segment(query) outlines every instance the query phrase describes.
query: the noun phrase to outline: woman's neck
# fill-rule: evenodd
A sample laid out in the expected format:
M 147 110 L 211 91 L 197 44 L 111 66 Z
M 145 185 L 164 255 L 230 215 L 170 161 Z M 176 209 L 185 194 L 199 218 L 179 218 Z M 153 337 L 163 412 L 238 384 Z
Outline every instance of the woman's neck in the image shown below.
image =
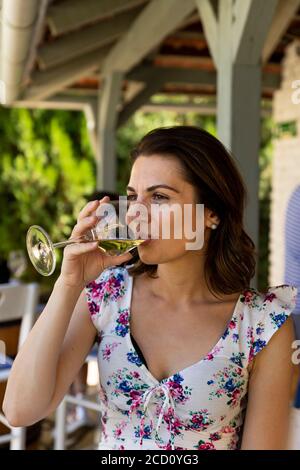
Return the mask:
M 158 265 L 157 270 L 158 278 L 153 281 L 151 290 L 154 296 L 169 303 L 184 304 L 192 302 L 207 302 L 215 300 L 208 288 L 205 281 L 204 272 L 205 257 L 201 254 L 194 256 L 187 256 L 165 263 Z

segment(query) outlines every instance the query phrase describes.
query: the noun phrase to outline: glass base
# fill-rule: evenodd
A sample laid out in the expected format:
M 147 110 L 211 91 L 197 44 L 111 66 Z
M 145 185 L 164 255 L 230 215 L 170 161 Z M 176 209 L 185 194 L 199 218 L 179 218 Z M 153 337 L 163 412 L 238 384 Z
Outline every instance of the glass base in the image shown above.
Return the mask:
M 56 265 L 56 260 L 53 245 L 51 240 L 49 236 L 45 230 L 41 227 L 37 225 L 32 225 L 28 230 L 26 237 L 26 241 L 27 251 L 30 259 L 33 265 L 38 272 L 44 276 L 50 276 L 54 272 Z

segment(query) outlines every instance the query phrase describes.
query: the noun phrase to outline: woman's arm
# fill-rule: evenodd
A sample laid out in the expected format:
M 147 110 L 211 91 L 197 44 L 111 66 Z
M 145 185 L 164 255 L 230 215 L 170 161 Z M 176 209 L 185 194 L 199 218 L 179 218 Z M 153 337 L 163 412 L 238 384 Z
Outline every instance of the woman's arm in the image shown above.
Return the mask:
M 11 426 L 28 426 L 40 420 L 56 408 L 76 376 L 92 346 L 97 331 L 90 318 L 84 287 L 98 276 L 107 267 L 120 264 L 132 257 L 129 252 L 116 256 L 110 256 L 98 249 L 98 241 L 88 243 L 76 243 L 65 246 L 61 272 L 45 308 L 32 329 L 16 357 L 9 377 L 3 404 L 3 410 Z M 110 199 L 106 196 L 99 201 L 93 201 L 87 204 L 79 214 L 76 224 L 70 236 L 75 238 L 83 235 L 96 224 L 98 218 L 93 214 L 99 205 Z
M 3 410 L 8 421 L 13 426 L 29 426 L 40 420 L 51 413 L 57 406 L 67 391 L 81 367 L 95 340 L 96 330 L 90 318 L 84 289 L 68 286 L 58 277 L 47 304 L 15 358 L 9 378 L 3 403 Z
M 254 363 L 250 374 L 248 394 L 248 402 L 244 425 L 241 447 L 241 450 L 282 450 L 287 448 L 287 443 L 289 424 L 292 379 L 294 367 L 291 359 L 293 354 L 292 343 L 295 338 L 295 332 L 292 317 L 289 317 L 276 333 L 273 336 L 265 348 L 256 355 L 254 359 Z

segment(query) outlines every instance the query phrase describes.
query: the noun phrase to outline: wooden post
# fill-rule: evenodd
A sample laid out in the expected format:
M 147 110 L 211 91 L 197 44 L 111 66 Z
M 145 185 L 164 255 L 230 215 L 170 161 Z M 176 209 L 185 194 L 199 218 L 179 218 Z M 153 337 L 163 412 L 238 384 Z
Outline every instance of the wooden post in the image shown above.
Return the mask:
M 272 21 L 279 0 L 270 0 L 263 2 L 259 0 L 223 0 L 219 1 L 218 15 L 209 0 L 196 0 L 202 20 L 217 23 L 203 29 L 207 32 L 207 39 L 210 43 L 210 49 L 214 52 L 213 56 L 218 71 L 217 82 L 217 123 L 218 137 L 227 148 L 232 152 L 246 185 L 248 196 L 244 224 L 246 230 L 258 249 L 259 237 L 259 164 L 261 100 L 261 75 L 262 52 Z M 253 288 L 257 286 L 257 271 L 252 281 Z M 211 33 L 217 30 L 217 38 Z M 206 6 L 201 5 L 202 1 Z
M 217 108 L 218 136 L 223 143 L 232 153 L 245 183 L 247 191 L 247 199 L 248 203 L 246 207 L 244 223 L 245 229 L 257 247 L 259 242 L 259 150 L 260 146 L 261 118 L 260 100 L 261 92 L 261 68 L 257 65 L 233 64 L 225 73 L 225 70 L 218 74 L 218 95 Z M 258 279 L 252 279 L 255 285 Z
M 117 178 L 116 169 L 115 135 L 118 113 L 118 108 L 120 97 L 123 73 L 114 71 L 107 75 L 104 80 L 104 84 L 99 97 L 98 119 L 97 150 L 97 189 L 100 190 L 105 189 L 109 191 L 115 191 Z

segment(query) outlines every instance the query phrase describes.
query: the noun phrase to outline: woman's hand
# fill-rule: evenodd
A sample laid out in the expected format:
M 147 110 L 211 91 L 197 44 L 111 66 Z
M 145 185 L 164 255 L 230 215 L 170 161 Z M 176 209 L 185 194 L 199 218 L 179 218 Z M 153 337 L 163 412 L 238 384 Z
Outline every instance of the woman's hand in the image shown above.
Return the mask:
M 63 282 L 69 286 L 74 286 L 83 287 L 91 281 L 97 278 L 104 269 L 110 266 L 118 265 L 131 259 L 132 255 L 128 252 L 121 255 L 111 256 L 100 250 L 98 246 L 98 242 L 85 242 L 83 243 L 76 243 L 65 247 L 60 277 Z M 109 197 L 107 195 L 99 201 L 97 200 L 89 202 L 81 211 L 78 216 L 77 223 L 74 227 L 70 238 L 83 236 L 87 231 L 95 226 L 98 220 L 97 216 L 93 215 L 100 204 L 109 202 Z

